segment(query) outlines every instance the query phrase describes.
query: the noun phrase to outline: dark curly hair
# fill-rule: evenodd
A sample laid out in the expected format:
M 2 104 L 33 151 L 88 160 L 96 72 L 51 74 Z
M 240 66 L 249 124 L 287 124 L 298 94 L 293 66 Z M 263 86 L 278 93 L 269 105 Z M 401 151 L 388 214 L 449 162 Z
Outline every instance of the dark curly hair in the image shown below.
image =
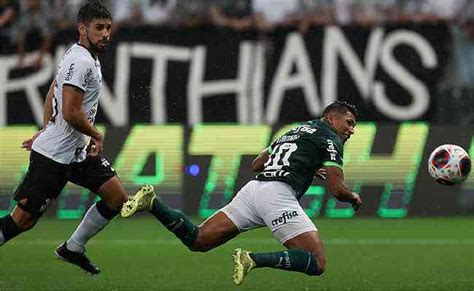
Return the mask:
M 80 8 L 80 9 L 77 16 L 77 22 L 80 23 L 88 24 L 94 19 L 108 19 L 112 20 L 112 16 L 110 12 L 103 4 L 98 1 L 90 1 Z

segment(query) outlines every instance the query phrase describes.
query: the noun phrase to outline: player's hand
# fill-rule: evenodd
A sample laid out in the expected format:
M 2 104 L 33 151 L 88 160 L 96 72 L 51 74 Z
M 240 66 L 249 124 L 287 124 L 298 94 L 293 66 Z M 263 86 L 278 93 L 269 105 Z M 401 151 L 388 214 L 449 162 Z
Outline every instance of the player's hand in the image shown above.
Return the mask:
M 99 136 L 95 138 L 91 138 L 90 145 L 89 143 L 88 155 L 92 156 L 96 156 L 102 153 L 103 149 L 103 139 L 102 135 L 99 135 Z
M 316 177 L 322 180 L 326 180 L 327 178 L 327 170 L 323 168 L 321 168 L 316 171 L 315 176 Z
M 37 131 L 31 138 L 27 139 L 26 140 L 22 142 L 21 148 L 26 149 L 24 150 L 30 151 L 33 143 L 36 138 L 44 131 L 44 129 L 40 129 L 42 130 Z
M 362 203 L 361 197 L 358 194 L 354 192 L 352 192 L 352 200 L 351 202 L 353 209 L 357 211 L 360 207 Z

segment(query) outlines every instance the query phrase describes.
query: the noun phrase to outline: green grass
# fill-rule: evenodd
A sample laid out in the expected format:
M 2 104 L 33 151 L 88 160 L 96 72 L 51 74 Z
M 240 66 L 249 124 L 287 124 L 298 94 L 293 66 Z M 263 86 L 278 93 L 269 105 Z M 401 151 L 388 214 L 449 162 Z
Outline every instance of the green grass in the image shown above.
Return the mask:
M 327 261 L 326 272 L 322 277 L 310 277 L 303 274 L 267 269 L 259 269 L 252 271 L 241 287 L 234 287 L 231 278 L 233 266 L 231 254 L 234 247 L 242 247 L 254 251 L 277 251 L 283 249 L 266 228 L 245 233 L 227 244 L 207 253 L 191 253 L 183 246 L 155 220 L 148 216 L 128 220 L 116 219 L 99 235 L 89 242 L 88 256 L 102 268 L 102 274 L 93 277 L 85 274 L 77 268 L 54 259 L 53 249 L 71 234 L 78 221 L 44 219 L 31 231 L 0 248 L 0 290 L 308 290 L 474 290 L 474 218 L 428 218 L 395 220 L 365 219 L 338 220 L 330 219 L 315 220 L 324 242 Z

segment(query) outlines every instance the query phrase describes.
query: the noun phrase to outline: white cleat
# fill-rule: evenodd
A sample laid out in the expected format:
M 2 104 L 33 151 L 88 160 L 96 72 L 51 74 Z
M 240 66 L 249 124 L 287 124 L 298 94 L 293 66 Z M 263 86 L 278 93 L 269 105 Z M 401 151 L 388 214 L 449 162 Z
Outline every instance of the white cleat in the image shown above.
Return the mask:
M 242 249 L 238 248 L 234 250 L 233 258 L 234 260 L 234 267 L 233 280 L 236 285 L 240 285 L 249 272 L 256 266 L 256 264 L 252 258 L 250 256 L 250 252 Z
M 121 217 L 127 218 L 138 212 L 151 210 L 153 203 L 153 201 L 156 196 L 153 185 L 144 185 L 134 196 L 129 198 L 128 200 L 123 206 L 121 210 Z

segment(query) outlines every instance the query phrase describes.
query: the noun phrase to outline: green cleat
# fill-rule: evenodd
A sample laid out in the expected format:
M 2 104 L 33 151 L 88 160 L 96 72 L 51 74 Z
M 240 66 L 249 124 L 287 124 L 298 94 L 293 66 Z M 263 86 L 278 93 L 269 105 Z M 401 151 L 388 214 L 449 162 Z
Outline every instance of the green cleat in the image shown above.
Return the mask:
M 234 250 L 234 252 L 233 257 L 235 266 L 234 267 L 233 280 L 236 285 L 240 285 L 243 281 L 246 276 L 256 265 L 255 261 L 249 256 L 250 252 L 242 249 L 238 248 Z
M 129 198 L 128 200 L 123 206 L 121 210 L 121 216 L 125 218 L 132 216 L 135 212 L 147 211 L 151 210 L 153 204 L 153 200 L 156 196 L 153 185 L 143 185 L 140 189 L 134 196 Z

